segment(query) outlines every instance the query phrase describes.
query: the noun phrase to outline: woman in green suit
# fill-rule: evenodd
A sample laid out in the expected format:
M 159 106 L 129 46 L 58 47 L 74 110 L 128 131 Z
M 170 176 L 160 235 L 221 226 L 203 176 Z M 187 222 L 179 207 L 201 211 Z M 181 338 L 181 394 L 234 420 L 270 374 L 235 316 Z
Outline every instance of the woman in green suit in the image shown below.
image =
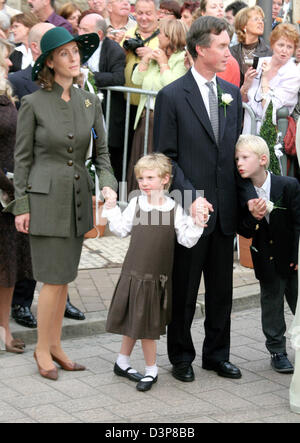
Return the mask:
M 103 194 L 106 199 L 116 199 L 117 183 L 113 175 L 105 140 L 101 107 L 98 97 L 74 86 L 80 73 L 80 61 L 85 62 L 97 48 L 99 41 L 97 34 L 91 34 L 74 37 L 63 28 L 53 28 L 44 35 L 41 41 L 41 55 L 35 63 L 32 74 L 33 80 L 38 80 L 42 88 L 36 92 L 23 98 L 18 117 L 17 136 L 15 155 L 15 199 L 6 209 L 14 214 L 16 227 L 19 232 L 29 233 L 32 256 L 34 279 L 44 283 L 39 296 L 38 311 L 38 343 L 34 354 L 40 373 L 44 377 L 56 380 L 58 376 L 57 368 L 52 361 L 59 363 L 62 368 L 69 371 L 84 370 L 84 367 L 70 361 L 63 351 L 61 345 L 61 332 L 69 282 L 76 279 L 82 247 L 84 233 L 93 227 L 92 206 L 92 191 L 94 184 L 85 167 L 85 162 L 92 132 L 96 138 L 95 143 L 96 147 L 95 166 Z

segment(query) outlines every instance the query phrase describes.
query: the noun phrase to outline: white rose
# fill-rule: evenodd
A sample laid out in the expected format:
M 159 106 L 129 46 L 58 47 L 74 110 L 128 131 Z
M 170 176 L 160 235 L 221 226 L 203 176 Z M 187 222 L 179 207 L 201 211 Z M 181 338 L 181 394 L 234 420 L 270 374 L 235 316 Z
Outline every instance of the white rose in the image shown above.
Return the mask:
M 267 201 L 266 204 L 267 212 L 270 214 L 274 208 L 274 203 L 271 201 Z
M 229 105 L 233 100 L 232 96 L 230 94 L 224 93 L 226 94 L 222 94 L 221 98 L 223 103 L 227 105 Z

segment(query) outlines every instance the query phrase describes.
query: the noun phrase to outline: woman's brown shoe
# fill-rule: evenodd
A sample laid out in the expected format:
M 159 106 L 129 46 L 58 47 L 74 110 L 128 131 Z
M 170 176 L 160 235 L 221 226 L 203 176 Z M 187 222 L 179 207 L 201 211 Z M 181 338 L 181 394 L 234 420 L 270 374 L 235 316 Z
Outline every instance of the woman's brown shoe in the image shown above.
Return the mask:
M 51 354 L 53 361 L 54 361 L 60 365 L 63 370 L 68 371 L 82 371 L 86 370 L 86 367 L 74 362 L 65 362 Z
M 46 370 L 40 367 L 37 357 L 36 352 L 34 352 L 34 357 L 36 361 L 40 375 L 45 378 L 48 379 L 56 381 L 58 378 L 58 371 L 56 367 L 50 370 Z

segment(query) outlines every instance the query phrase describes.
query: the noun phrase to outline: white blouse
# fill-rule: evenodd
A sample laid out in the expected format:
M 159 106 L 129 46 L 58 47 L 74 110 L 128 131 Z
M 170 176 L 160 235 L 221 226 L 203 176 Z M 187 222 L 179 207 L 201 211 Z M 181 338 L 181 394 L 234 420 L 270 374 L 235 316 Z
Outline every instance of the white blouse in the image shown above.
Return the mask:
M 248 105 L 252 108 L 257 118 L 257 133 L 259 133 L 261 125 L 270 102 L 272 101 L 273 105 L 273 124 L 276 124 L 276 111 L 280 108 L 284 106 L 288 107 L 290 115 L 298 101 L 298 93 L 300 86 L 300 72 L 293 59 L 291 59 L 279 69 L 275 77 L 273 77 L 269 83 L 270 89 L 267 95 L 265 106 L 262 108 L 261 77 L 262 71 L 261 66 L 264 61 L 270 62 L 271 57 L 263 57 L 259 59 L 259 63 L 257 69 L 258 75 L 254 79 L 252 84 L 248 92 Z M 243 131 L 244 134 L 250 134 L 251 120 L 248 112 L 245 112 L 244 126 Z
M 130 234 L 133 226 L 137 201 L 137 199 L 141 209 L 146 212 L 149 212 L 154 209 L 164 212 L 168 212 L 174 208 L 175 202 L 169 197 L 165 197 L 166 200 L 164 204 L 160 206 L 154 206 L 148 203 L 147 196 L 143 195 L 135 197 L 131 200 L 126 208 L 122 213 L 118 206 L 112 209 L 108 209 L 104 206 L 102 216 L 108 219 L 111 232 L 120 237 L 124 238 Z M 190 248 L 196 244 L 203 233 L 203 228 L 196 225 L 191 217 L 187 215 L 181 206 L 177 205 L 175 216 L 174 225 L 178 243 L 185 247 Z

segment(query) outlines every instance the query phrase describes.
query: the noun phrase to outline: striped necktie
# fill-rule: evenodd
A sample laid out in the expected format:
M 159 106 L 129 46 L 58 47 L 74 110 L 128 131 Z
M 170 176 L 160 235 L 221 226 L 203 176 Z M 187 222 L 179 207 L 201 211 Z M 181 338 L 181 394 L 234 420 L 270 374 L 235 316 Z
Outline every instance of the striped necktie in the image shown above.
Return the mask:
M 218 107 L 218 100 L 215 93 L 214 88 L 214 83 L 212 82 L 206 82 L 206 85 L 209 89 L 209 96 L 208 94 L 209 99 L 210 119 L 213 131 L 217 144 L 219 143 L 219 128 Z

